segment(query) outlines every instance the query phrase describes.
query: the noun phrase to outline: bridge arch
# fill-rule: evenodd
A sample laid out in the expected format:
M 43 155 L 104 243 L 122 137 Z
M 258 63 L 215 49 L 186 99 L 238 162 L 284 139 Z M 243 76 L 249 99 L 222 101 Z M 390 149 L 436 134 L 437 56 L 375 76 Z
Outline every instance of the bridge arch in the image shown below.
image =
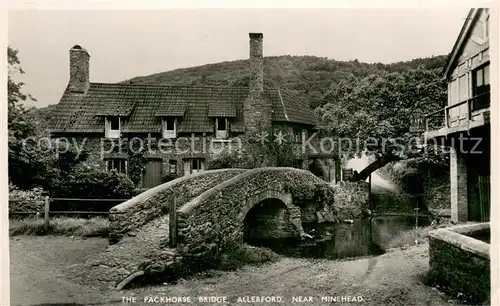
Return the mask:
M 275 199 L 279 200 L 289 209 L 293 207 L 293 202 L 291 193 L 277 190 L 269 189 L 263 190 L 258 190 L 250 195 L 245 201 L 240 213 L 238 216 L 238 220 L 241 222 L 243 221 L 247 214 L 254 206 L 267 199 Z
M 286 192 L 282 190 L 270 189 L 267 188 L 263 190 L 257 190 L 249 195 L 246 199 L 237 218 L 238 221 L 243 227 L 245 223 L 245 219 L 248 217 L 248 213 L 258 204 L 266 200 L 278 200 L 285 206 L 288 211 L 289 215 L 289 221 L 294 228 L 298 236 L 304 235 L 301 219 L 300 207 L 293 204 L 293 198 L 291 192 Z

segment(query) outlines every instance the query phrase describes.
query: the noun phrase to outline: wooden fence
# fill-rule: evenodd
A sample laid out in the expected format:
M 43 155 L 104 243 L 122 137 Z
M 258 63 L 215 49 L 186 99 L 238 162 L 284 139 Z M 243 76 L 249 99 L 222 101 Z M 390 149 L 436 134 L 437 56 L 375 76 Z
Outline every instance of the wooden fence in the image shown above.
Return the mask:
M 90 199 L 68 198 L 51 198 L 48 196 L 46 196 L 43 201 L 44 208 L 43 213 L 45 222 L 48 223 L 51 215 L 83 215 L 87 216 L 94 215 L 107 216 L 109 213 L 109 209 L 113 206 L 109 206 L 112 204 L 114 206 L 124 202 L 129 199 Z M 51 203 L 57 203 L 55 202 L 85 203 L 91 203 L 93 204 L 101 202 L 104 203 L 109 204 L 102 207 L 104 208 L 100 210 L 63 210 L 59 209 L 55 210 L 51 210 Z M 39 211 L 12 211 L 14 212 L 9 212 L 9 216 L 35 215 L 39 215 L 42 213 Z M 8 202 L 10 203 L 17 202 L 11 200 Z

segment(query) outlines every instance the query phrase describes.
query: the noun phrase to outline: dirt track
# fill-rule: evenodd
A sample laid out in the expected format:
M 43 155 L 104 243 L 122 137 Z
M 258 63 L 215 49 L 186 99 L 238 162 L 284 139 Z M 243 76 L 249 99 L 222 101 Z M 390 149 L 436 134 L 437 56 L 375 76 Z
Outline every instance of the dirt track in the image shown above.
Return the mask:
M 396 250 L 377 257 L 338 261 L 283 258 L 278 262 L 258 267 L 248 266 L 236 272 L 212 272 L 210 277 L 202 277 L 186 280 L 181 280 L 176 284 L 150 287 L 119 292 L 102 292 L 96 289 L 78 285 L 65 274 L 65 268 L 78 263 L 105 249 L 108 240 L 102 239 L 87 239 L 60 237 L 39 237 L 19 236 L 10 239 L 11 273 L 11 305 L 93 305 L 120 305 L 122 297 L 137 296 L 137 305 L 141 305 L 145 296 L 190 296 L 195 305 L 199 296 L 227 296 L 229 304 L 235 304 L 238 297 L 251 296 L 282 296 L 284 301 L 282 305 L 291 304 L 293 296 L 312 296 L 313 302 L 303 305 L 322 305 L 330 303 L 320 301 L 322 296 L 360 296 L 363 300 L 363 304 L 386 305 L 441 305 L 454 303 L 447 296 L 422 284 L 422 276 L 428 268 L 427 244 L 412 247 L 406 250 Z M 245 305 L 262 305 L 259 303 L 245 303 Z
M 98 252 L 103 251 L 108 244 L 107 239 L 90 239 L 84 240 L 80 238 L 72 239 L 68 237 L 52 236 L 37 237 L 33 236 L 18 236 L 10 238 L 10 269 L 11 305 L 44 305 L 70 303 L 85 305 L 103 303 L 113 299 L 112 294 L 104 294 L 94 289 L 81 286 L 68 279 L 65 273 L 65 268 L 78 263 Z

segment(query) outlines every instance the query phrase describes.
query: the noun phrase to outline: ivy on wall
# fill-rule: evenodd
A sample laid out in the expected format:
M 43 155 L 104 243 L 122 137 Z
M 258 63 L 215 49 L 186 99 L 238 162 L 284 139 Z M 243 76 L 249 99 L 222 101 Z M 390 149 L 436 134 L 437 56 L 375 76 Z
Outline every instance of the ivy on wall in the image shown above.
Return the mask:
M 142 139 L 142 142 L 138 141 L 133 141 L 128 143 L 127 147 L 129 159 L 129 163 L 128 174 L 129 178 L 137 185 L 142 184 L 142 178 L 145 172 L 145 168 L 148 161 L 148 152 L 149 148 L 155 150 L 157 147 L 157 143 L 156 139 L 149 138 Z
M 128 175 L 131 180 L 136 186 L 142 183 L 141 180 L 144 173 L 146 164 L 148 160 L 147 155 L 144 150 L 139 152 L 131 153 L 129 156 L 129 160 Z
M 139 186 L 142 184 L 142 177 L 145 171 L 145 168 L 148 161 L 148 149 L 157 143 L 152 138 L 141 138 L 141 141 L 137 141 L 138 138 L 134 138 L 132 142 L 127 139 L 108 139 L 104 144 L 104 149 L 108 152 L 126 154 L 127 158 L 128 158 L 127 175 L 134 185 Z
M 261 167 L 293 167 L 300 168 L 298 148 L 293 142 L 293 136 L 284 129 L 277 127 L 273 127 L 264 132 L 256 137 L 243 139 L 243 150 L 239 151 L 235 150 L 221 152 L 217 156 L 213 156 L 208 162 L 207 169 L 238 168 L 245 168 L 249 169 Z

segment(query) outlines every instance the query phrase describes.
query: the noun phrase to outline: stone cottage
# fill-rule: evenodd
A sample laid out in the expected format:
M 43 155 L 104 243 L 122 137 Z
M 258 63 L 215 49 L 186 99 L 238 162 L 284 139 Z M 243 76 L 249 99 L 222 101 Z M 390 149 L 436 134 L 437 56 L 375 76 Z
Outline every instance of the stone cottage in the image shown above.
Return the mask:
M 490 70 L 489 9 L 483 8 L 477 8 L 470 11 L 443 70 L 443 76 L 448 82 L 448 105 L 444 108 L 426 116 L 426 126 L 425 139 L 430 146 L 435 144 L 445 146 L 450 149 L 450 178 L 451 200 L 451 218 L 456 221 L 489 221 L 490 215 L 490 118 Z
M 128 174 L 130 166 L 130 154 L 112 149 L 114 142 L 126 143 L 135 139 L 155 139 L 156 147 L 164 150 L 148 150 L 144 173 L 140 182 L 141 187 L 149 188 L 160 184 L 164 175 L 181 176 L 204 170 L 215 148 L 236 146 L 242 144 L 241 139 L 256 137 L 274 128 L 287 131 L 298 144 L 314 132 L 316 121 L 315 113 L 308 106 L 307 102 L 288 90 L 264 87 L 263 33 L 250 33 L 249 87 L 176 86 L 96 83 L 90 81 L 89 53 L 78 44 L 70 49 L 70 76 L 68 85 L 52 116 L 50 134 L 54 139 L 71 138 L 84 142 L 89 161 L 109 170 L 113 169 Z M 325 169 L 318 174 L 330 181 L 339 181 L 340 164 L 330 156 L 313 156 L 306 154 L 297 161 L 297 167 Z

